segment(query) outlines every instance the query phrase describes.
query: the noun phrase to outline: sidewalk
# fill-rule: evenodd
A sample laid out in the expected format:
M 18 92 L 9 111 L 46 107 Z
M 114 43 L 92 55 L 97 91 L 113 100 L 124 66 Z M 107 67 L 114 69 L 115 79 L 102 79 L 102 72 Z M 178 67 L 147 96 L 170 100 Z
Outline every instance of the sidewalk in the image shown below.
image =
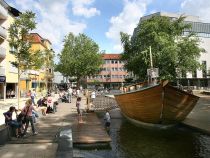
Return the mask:
M 54 114 L 49 114 L 45 117 L 40 118 L 36 124 L 35 125 L 39 133 L 38 135 L 34 136 L 29 134 L 28 137 L 24 138 L 14 138 L 5 145 L 1 147 L 0 148 L 0 152 L 1 158 L 10 158 L 17 157 L 15 158 L 35 157 L 39 157 L 52 158 L 56 157 L 56 153 L 58 145 L 57 143 L 58 141 L 58 137 L 57 137 L 60 131 L 67 128 L 71 128 L 74 122 L 77 122 L 77 115 L 75 103 L 76 99 L 74 98 L 72 102 L 73 103 L 60 103 L 58 106 L 58 111 Z M 85 104 L 86 100 L 84 96 L 82 99 L 82 105 L 86 106 Z
M 199 94 L 200 98 L 194 109 L 192 111 L 182 123 L 185 125 L 198 130 L 208 134 L 210 134 L 210 97 L 209 95 L 205 95 Z

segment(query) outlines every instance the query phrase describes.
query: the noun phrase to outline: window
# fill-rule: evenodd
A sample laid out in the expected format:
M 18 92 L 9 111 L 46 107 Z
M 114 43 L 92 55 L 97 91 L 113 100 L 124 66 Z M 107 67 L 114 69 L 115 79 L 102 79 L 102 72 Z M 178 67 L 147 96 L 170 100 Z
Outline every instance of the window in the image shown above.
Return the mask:
M 207 76 L 207 65 L 206 61 L 202 61 L 202 70 L 203 78 L 206 78 Z
M 106 60 L 106 64 L 110 64 L 110 60 Z
M 118 71 L 118 69 L 119 68 L 115 67 L 115 71 Z
M 182 76 L 181 74 L 182 78 L 186 78 L 186 71 L 182 71 Z
M 192 76 L 193 78 L 197 78 L 197 70 L 196 70 L 192 72 Z
M 111 63 L 114 64 L 114 60 L 111 60 Z
M 115 71 L 115 68 L 112 68 L 112 71 Z
M 119 61 L 115 60 L 115 64 L 119 63 L 117 62 Z

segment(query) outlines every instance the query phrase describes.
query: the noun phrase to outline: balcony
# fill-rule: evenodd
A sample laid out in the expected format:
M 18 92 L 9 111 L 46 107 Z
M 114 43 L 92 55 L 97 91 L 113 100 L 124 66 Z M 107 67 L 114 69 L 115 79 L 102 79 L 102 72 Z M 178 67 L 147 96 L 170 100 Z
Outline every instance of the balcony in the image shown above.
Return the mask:
M 0 76 L 5 76 L 6 75 L 6 71 L 4 67 L 0 66 Z
M 0 59 L 5 59 L 6 55 L 6 49 L 0 46 Z
M 0 19 L 5 19 L 3 20 L 7 19 L 8 15 L 8 13 L 6 9 L 2 6 L 0 4 Z
M 7 38 L 7 30 L 1 26 L 0 27 L 0 38 L 5 39 Z

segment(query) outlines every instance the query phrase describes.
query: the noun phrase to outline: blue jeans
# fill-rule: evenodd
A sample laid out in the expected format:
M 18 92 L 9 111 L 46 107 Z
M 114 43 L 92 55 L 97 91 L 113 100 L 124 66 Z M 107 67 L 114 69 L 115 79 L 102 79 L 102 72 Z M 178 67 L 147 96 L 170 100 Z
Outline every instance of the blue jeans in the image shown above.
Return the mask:
M 35 102 L 34 98 L 36 97 L 32 96 L 31 97 L 31 98 L 33 105 L 36 105 Z

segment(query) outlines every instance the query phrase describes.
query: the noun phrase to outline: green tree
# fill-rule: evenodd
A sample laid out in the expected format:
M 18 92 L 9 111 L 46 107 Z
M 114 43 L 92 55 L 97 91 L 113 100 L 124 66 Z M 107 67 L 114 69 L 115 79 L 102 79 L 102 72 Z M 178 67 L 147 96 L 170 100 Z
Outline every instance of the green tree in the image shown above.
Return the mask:
M 54 59 L 54 53 L 52 49 L 48 49 L 44 52 L 44 56 L 43 56 L 45 63 L 44 61 L 45 71 L 46 69 L 45 74 L 45 79 L 47 90 L 47 92 L 50 87 L 48 81 L 48 80 L 53 78 L 53 75 L 52 70 L 54 66 L 54 62 L 53 57 Z
M 150 45 L 152 49 L 153 61 L 153 66 L 159 68 L 160 79 L 165 79 L 174 80 L 176 77 L 176 69 L 178 69 L 182 72 L 193 71 L 200 67 L 198 60 L 201 52 L 205 52 L 205 50 L 199 47 L 199 38 L 193 32 L 189 32 L 189 34 L 184 36 L 183 35 L 184 30 L 189 30 L 191 27 L 191 25 L 184 22 L 185 17 L 182 16 L 175 20 L 172 20 L 168 17 L 159 16 L 155 16 L 147 20 L 143 21 L 139 23 L 132 36 L 121 32 L 121 41 L 123 45 L 124 49 L 123 53 L 122 58 L 125 62 L 125 67 L 129 71 L 133 72 L 142 80 L 146 79 L 147 69 L 150 68 L 149 47 Z
M 18 69 L 18 105 L 19 107 L 20 89 L 20 77 L 23 72 L 30 69 L 39 69 L 42 65 L 42 52 L 38 51 L 34 52 L 33 53 L 31 49 L 30 36 L 30 31 L 32 31 L 36 26 L 35 19 L 35 15 L 32 11 L 27 11 L 19 15 L 10 26 L 8 30 L 9 32 L 9 44 L 11 48 L 11 53 L 15 56 L 16 60 L 10 63 Z
M 73 33 L 69 33 L 68 36 L 65 37 L 64 42 L 64 47 L 60 55 L 59 56 L 60 60 L 58 64 L 56 66 L 56 70 L 60 72 L 65 76 L 74 77 L 76 77 L 77 83 L 79 87 L 80 81 L 81 79 L 90 76 L 94 75 L 98 73 L 100 69 L 100 65 L 102 64 L 102 60 L 101 55 L 99 52 L 99 48 L 97 44 L 91 39 L 84 34 L 80 34 L 77 36 L 73 35 Z

